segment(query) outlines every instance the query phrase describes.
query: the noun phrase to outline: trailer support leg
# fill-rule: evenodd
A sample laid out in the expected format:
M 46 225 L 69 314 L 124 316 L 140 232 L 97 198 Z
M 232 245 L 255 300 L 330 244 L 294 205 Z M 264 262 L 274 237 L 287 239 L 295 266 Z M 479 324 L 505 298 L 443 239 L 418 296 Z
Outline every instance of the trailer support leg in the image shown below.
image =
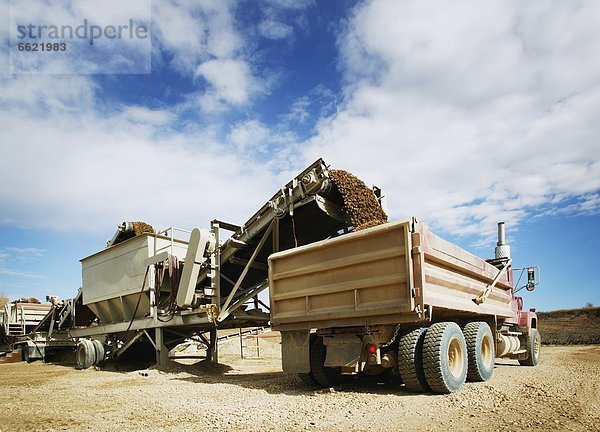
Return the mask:
M 207 356 L 209 360 L 210 361 L 214 363 L 218 363 L 218 339 L 217 330 L 218 329 L 214 328 L 210 330 L 210 338 Z
M 155 329 L 156 341 L 156 359 L 158 367 L 164 367 L 168 365 L 169 359 L 169 352 L 168 348 L 164 344 L 164 338 L 163 329 L 159 327 Z

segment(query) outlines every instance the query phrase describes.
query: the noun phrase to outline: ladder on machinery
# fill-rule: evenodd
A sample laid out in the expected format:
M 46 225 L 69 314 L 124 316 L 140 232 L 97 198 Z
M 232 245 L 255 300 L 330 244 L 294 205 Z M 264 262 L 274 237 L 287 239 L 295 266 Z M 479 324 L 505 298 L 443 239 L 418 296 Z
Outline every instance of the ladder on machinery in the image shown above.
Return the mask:
M 240 355 L 242 359 L 247 358 L 260 358 L 260 349 L 259 334 L 265 331 L 263 326 L 259 328 L 251 329 L 243 332 L 241 328 L 239 329 L 240 347 Z M 254 355 L 250 355 L 245 351 L 250 351 L 254 353 Z
M 7 334 L 11 336 L 16 336 L 23 335 L 24 333 L 24 324 L 18 323 L 9 323 L 8 326 L 7 330 Z

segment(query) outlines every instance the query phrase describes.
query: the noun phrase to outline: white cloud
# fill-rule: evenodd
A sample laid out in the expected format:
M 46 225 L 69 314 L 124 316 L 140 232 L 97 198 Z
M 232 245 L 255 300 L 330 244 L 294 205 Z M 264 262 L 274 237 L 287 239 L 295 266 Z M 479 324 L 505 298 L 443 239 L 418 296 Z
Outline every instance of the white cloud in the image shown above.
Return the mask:
M 249 157 L 259 158 L 263 160 L 268 154 L 268 159 L 267 163 L 274 167 L 278 166 L 278 159 L 283 156 L 285 152 L 281 153 L 283 147 L 297 143 L 296 136 L 290 132 L 278 131 L 274 128 L 269 128 L 264 124 L 256 120 L 248 120 L 234 125 L 229 132 L 227 139 L 228 143 L 234 146 L 238 154 L 243 154 Z
M 243 55 L 245 44 L 244 40 L 234 26 L 232 5 L 231 1 L 223 1 L 153 0 L 153 20 L 157 33 L 156 41 L 163 51 L 172 55 L 171 65 L 185 75 L 192 75 L 200 63 L 212 59 L 236 59 Z
M 128 121 L 144 124 L 155 125 L 165 125 L 173 121 L 175 116 L 172 112 L 165 110 L 154 110 L 141 106 L 128 106 L 123 111 L 123 117 Z
M 35 279 L 40 279 L 43 278 L 39 275 L 30 272 L 12 269 L 8 268 L 4 268 L 0 267 L 0 275 L 14 277 L 21 277 Z
M 159 228 L 173 225 L 182 227 L 205 226 L 215 217 L 242 223 L 280 184 L 270 171 L 255 163 L 247 154 L 231 152 L 230 146 L 216 138 L 212 130 L 187 127 L 180 131 L 177 117 L 166 111 L 130 106 L 116 112 L 104 111 L 96 99 L 89 80 L 78 77 L 37 76 L 35 80 L 19 77 L 3 79 L 0 84 L 7 91 L 0 94 L 0 145 L 3 156 L 0 161 L 3 180 L 0 184 L 0 201 L 2 205 L 2 222 L 25 227 L 101 232 L 112 231 L 115 224 L 123 220 L 144 220 Z M 14 99 L 15 89 L 21 89 L 21 103 Z
M 199 2 L 180 0 L 154 0 L 152 13 L 154 27 L 156 31 L 156 41 L 162 50 L 173 56 L 170 62 L 173 67 L 184 74 L 191 74 L 201 61 L 208 58 L 214 52 L 220 52 L 223 48 L 213 48 L 209 41 L 209 36 L 218 31 L 217 28 L 223 21 L 215 18 L 215 14 L 210 14 L 205 11 L 206 2 Z M 234 51 L 238 48 L 233 40 L 231 42 L 231 36 L 227 36 L 229 51 Z M 214 8 L 228 8 L 228 2 L 214 2 Z M 222 31 L 230 30 L 229 34 L 234 34 L 230 26 Z M 214 41 L 214 36 L 210 36 L 210 41 Z
M 46 115 L 53 113 L 58 116 L 71 113 L 80 115 L 88 113 L 93 105 L 96 87 L 92 81 L 83 76 L 72 76 L 67 79 L 63 78 L 53 78 L 49 76 L 36 76 L 33 80 L 30 76 L 22 75 L 17 75 L 0 80 L 2 91 L 0 95 L 0 110 L 7 112 L 12 111 L 18 117 L 30 115 Z M 7 141 L 5 145 L 10 145 Z
M 336 166 L 346 168 L 384 188 L 394 219 L 413 215 L 457 234 L 493 233 L 496 221 L 505 219 L 513 225 L 541 207 L 570 197 L 587 196 L 600 188 L 600 148 L 597 144 L 600 126 L 595 119 L 600 107 L 600 40 L 597 36 L 600 20 L 597 2 L 557 3 L 487 2 L 485 6 L 469 1 L 448 3 L 433 1 L 418 2 L 383 0 L 360 3 L 339 42 L 341 63 L 345 79 L 345 100 L 334 115 L 323 119 L 304 153 L 305 161 L 321 155 Z M 591 199 L 586 206 L 597 206 L 598 202 Z
M 269 19 L 261 22 L 258 27 L 259 33 L 264 37 L 268 39 L 276 40 L 281 39 L 285 39 L 293 34 L 293 27 L 281 22 Z
M 239 60 L 228 59 L 220 60 L 214 59 L 203 63 L 196 69 L 196 75 L 203 77 L 210 85 L 209 95 L 213 95 L 219 101 L 223 101 L 235 105 L 241 105 L 247 102 L 251 93 L 255 87 L 253 81 L 252 75 L 246 62 Z
M 270 139 L 270 133 L 269 129 L 259 122 L 255 120 L 251 120 L 235 125 L 231 130 L 229 134 L 228 141 L 234 145 L 238 151 L 246 152 L 250 149 L 260 152 L 265 152 L 268 148 L 267 144 Z
M 284 117 L 288 121 L 295 121 L 301 123 L 305 123 L 310 117 L 310 113 L 309 109 L 311 105 L 311 101 L 308 96 L 304 96 L 295 100 L 292 104 L 289 109 L 289 113 Z
M 8 247 L 4 250 L 8 251 L 13 258 L 19 260 L 35 259 L 43 257 L 46 251 L 47 250 L 33 247 Z M 10 255 L 4 254 L 5 258 Z M 0 251 L 0 254 L 2 254 L 2 251 Z
M 513 224 L 535 213 L 554 214 L 557 207 L 592 215 L 599 208 L 600 166 L 599 127 L 596 119 L 600 106 L 600 41 L 596 36 L 600 16 L 594 2 L 565 4 L 506 2 L 490 2 L 484 7 L 471 2 L 410 2 L 382 1 L 360 3 L 339 40 L 340 68 L 344 75 L 344 100 L 340 102 L 321 88 L 294 101 L 283 121 L 306 122 L 318 114 L 315 107 L 326 106 L 328 115 L 317 124 L 317 135 L 302 148 L 293 133 L 252 119 L 234 123 L 222 140 L 222 119 L 215 116 L 215 127 L 182 126 L 178 108 L 154 109 L 136 105 L 109 112 L 100 107 L 93 80 L 83 77 L 17 76 L 0 80 L 0 151 L 2 222 L 29 227 L 105 231 L 124 219 L 143 219 L 155 225 L 202 226 L 215 217 L 241 222 L 297 171 L 321 156 L 335 167 L 346 169 L 385 189 L 394 219 L 412 215 L 456 233 L 491 234 L 498 219 Z M 157 48 L 171 55 L 171 66 L 207 88 L 195 95 L 205 112 L 217 112 L 230 106 L 248 107 L 253 96 L 268 89 L 268 76 L 258 75 L 246 52 L 247 43 L 234 26 L 230 2 L 159 0 L 153 1 Z
M 45 255 L 46 250 L 33 247 L 6 247 L 0 250 L 0 276 L 16 278 L 39 279 L 43 278 L 39 275 L 29 271 L 17 267 L 23 267 L 25 264 L 30 265 L 31 261 L 41 258 Z
M 562 215 L 579 216 L 585 215 L 587 216 L 600 214 L 600 193 L 591 193 L 593 194 L 588 194 L 578 197 L 571 203 L 561 203 L 562 207 L 552 206 L 548 206 L 549 208 L 534 215 L 533 219 L 539 219 L 548 216 L 558 216 Z M 559 200 L 560 203 L 563 200 Z
M 303 9 L 308 7 L 314 3 L 314 0 L 263 0 L 264 3 L 270 4 L 287 9 Z

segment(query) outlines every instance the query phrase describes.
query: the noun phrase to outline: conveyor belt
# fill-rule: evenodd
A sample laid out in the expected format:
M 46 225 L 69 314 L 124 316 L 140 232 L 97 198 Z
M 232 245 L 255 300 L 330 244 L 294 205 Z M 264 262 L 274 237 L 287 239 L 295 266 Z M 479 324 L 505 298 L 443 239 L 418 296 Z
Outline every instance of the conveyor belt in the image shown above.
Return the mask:
M 268 277 L 267 257 L 274 252 L 310 243 L 337 235 L 350 227 L 350 218 L 344 210 L 342 196 L 332 182 L 325 162 L 320 158 L 281 189 L 245 223 L 239 226 L 219 221 L 213 221 L 213 227 L 234 231 L 231 237 L 220 246 L 220 295 L 222 308 L 248 262 L 255 253 L 255 258 L 234 296 L 229 301 L 230 306 L 240 299 L 249 298 L 265 288 Z M 198 288 L 209 285 L 208 271 L 199 276 Z M 255 249 L 262 242 L 260 250 Z

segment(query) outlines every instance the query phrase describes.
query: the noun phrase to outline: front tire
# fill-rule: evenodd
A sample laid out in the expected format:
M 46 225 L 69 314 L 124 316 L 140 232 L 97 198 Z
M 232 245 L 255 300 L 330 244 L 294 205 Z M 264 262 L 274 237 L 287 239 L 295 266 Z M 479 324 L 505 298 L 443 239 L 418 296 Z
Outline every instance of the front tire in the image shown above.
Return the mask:
M 494 339 L 490 328 L 488 324 L 484 322 L 471 322 L 465 326 L 463 332 L 467 348 L 468 358 L 468 365 L 467 380 L 477 382 L 486 381 L 492 378 L 494 368 L 495 358 Z
M 541 337 L 537 329 L 532 329 L 531 334 L 526 337 L 526 347 L 528 356 L 527 359 L 519 360 L 519 364 L 527 366 L 535 366 L 539 363 L 541 352 Z
M 465 339 L 459 326 L 453 322 L 442 322 L 431 325 L 427 331 L 425 336 L 423 348 L 423 365 L 425 377 L 428 384 L 432 391 L 439 393 L 451 393 L 460 389 L 466 380 L 467 370 L 467 352 Z

